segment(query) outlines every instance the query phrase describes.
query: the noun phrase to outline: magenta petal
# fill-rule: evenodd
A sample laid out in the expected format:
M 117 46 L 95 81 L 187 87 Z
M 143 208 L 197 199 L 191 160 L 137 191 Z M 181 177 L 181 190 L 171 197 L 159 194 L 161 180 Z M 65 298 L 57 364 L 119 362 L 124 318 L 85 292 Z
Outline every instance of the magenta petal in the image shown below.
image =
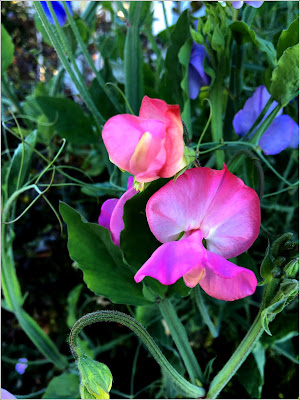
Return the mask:
M 126 191 L 121 197 L 118 201 L 112 213 L 110 223 L 110 229 L 113 243 L 117 245 L 118 246 L 120 246 L 120 234 L 124 227 L 123 215 L 125 202 L 133 197 L 137 192 L 133 187 L 132 188 Z
M 204 167 L 189 169 L 176 180 L 172 180 L 154 194 L 149 200 L 146 207 L 146 214 L 150 229 L 156 238 L 163 243 L 176 240 L 181 232 L 187 232 L 200 229 L 207 243 L 207 249 L 226 258 L 237 256 L 246 250 L 251 246 L 258 235 L 260 227 L 260 204 L 259 199 L 255 191 L 244 184 L 242 180 L 231 174 L 225 166 L 222 171 L 214 170 Z
M 201 265 L 201 261 L 205 252 L 205 250 L 202 244 L 202 232 L 198 231 L 184 239 L 174 242 L 165 243 L 156 250 L 143 266 L 139 269 L 134 278 L 137 283 L 144 279 L 145 276 L 149 276 L 154 278 L 164 285 L 170 285 L 174 283 L 184 275 L 191 269 L 197 266 Z
M 205 273 L 199 283 L 203 290 L 209 295 L 217 299 L 228 301 L 237 300 L 253 294 L 257 285 L 257 281 L 255 275 L 252 271 L 235 265 L 224 258 L 208 251 L 206 251 L 205 258 Z
M 110 222 L 112 213 L 117 204 L 119 200 L 120 199 L 114 198 L 112 199 L 106 200 L 102 205 L 99 218 L 98 220 L 98 224 L 106 228 L 106 229 L 110 230 Z

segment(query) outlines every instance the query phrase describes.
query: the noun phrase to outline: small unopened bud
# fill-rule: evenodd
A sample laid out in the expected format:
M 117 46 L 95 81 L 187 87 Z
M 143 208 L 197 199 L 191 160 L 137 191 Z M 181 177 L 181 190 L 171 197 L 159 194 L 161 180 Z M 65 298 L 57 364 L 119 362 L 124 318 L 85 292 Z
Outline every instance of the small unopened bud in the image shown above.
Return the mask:
M 290 261 L 284 268 L 284 272 L 286 276 L 286 277 L 290 278 L 294 278 L 297 276 L 299 269 L 299 259 L 297 259 Z
M 299 287 L 299 283 L 297 280 L 293 279 L 287 279 L 283 281 L 280 286 L 280 291 L 286 296 L 294 296 L 298 293 Z
M 112 384 L 112 375 L 108 367 L 104 364 L 93 360 L 89 357 L 85 355 L 80 355 L 77 362 L 81 378 L 81 384 L 80 388 L 81 398 L 88 399 L 94 398 L 97 399 L 109 399 L 109 392 L 111 388 Z
M 286 258 L 282 256 L 280 256 L 275 260 L 275 264 L 280 267 L 285 264 L 286 260 Z
M 282 275 L 282 271 L 279 267 L 275 266 L 271 271 L 271 274 L 273 278 L 278 278 Z

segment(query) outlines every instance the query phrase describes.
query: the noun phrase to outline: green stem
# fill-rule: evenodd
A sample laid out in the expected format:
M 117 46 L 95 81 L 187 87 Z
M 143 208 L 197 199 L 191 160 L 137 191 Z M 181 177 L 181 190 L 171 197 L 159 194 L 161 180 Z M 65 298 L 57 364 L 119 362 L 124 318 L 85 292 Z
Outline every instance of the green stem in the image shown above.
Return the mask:
M 220 142 L 223 138 L 223 123 L 222 119 L 223 107 L 223 75 L 221 72 L 219 67 L 216 73 L 216 78 L 211 89 L 210 97 L 211 105 L 211 112 L 212 116 L 211 121 L 211 128 L 213 141 L 221 143 Z M 224 151 L 218 150 L 216 152 L 216 156 L 217 168 L 221 169 L 225 160 Z
M 283 106 L 279 104 L 274 108 L 274 109 L 261 124 L 253 136 L 249 141 L 251 143 L 258 145 L 259 141 L 262 136 L 266 131 L 278 114 L 278 113 L 282 108 Z
M 205 304 L 202 296 L 200 287 L 201 286 L 197 285 L 193 292 L 196 303 L 201 315 L 211 334 L 213 338 L 217 338 L 219 334 L 218 330 L 213 323 L 209 315 Z
M 77 341 L 78 335 L 83 328 L 91 324 L 99 322 L 115 322 L 124 325 L 133 331 L 147 347 L 150 352 L 162 369 L 174 383 L 185 394 L 192 398 L 197 398 L 205 396 L 205 390 L 202 388 L 192 384 L 186 380 L 175 370 L 162 353 L 151 336 L 149 334 L 135 319 L 123 313 L 116 311 L 98 311 L 85 315 L 76 322 L 71 331 L 69 341 L 70 347 L 75 360 L 77 360 L 79 350 Z
M 65 2 L 62 2 L 63 5 L 66 13 L 72 30 L 89 65 L 95 75 L 96 78 L 100 86 L 107 95 L 107 96 L 109 100 L 113 105 L 118 113 L 120 113 L 123 111 L 121 107 L 113 95 L 108 96 L 107 90 L 105 86 L 105 82 L 98 70 L 97 70 L 93 61 L 90 55 L 87 50 L 86 46 L 82 38 L 75 22 Z
M 195 356 L 190 345 L 185 329 L 178 317 L 172 304 L 167 298 L 159 299 L 158 305 L 162 315 L 171 333 L 173 339 L 181 356 L 190 378 L 192 383 L 196 383 L 196 379 L 203 383 L 204 381 L 204 376 L 202 372 Z
M 279 285 L 278 280 L 273 280 L 265 286 L 264 292 L 261 305 L 258 314 L 248 332 L 238 347 L 225 365 L 212 381 L 208 392 L 205 398 L 211 399 L 215 399 L 239 368 L 253 350 L 264 331 L 262 323 L 261 314 L 264 309 L 273 297 Z
M 92 113 L 95 119 L 97 124 L 101 125 L 106 121 L 96 107 L 87 90 L 85 84 L 78 68 L 75 61 L 71 51 L 69 51 L 69 46 L 67 42 L 64 34 L 58 22 L 52 6 L 51 2 L 47 2 L 49 9 L 54 20 L 57 29 L 55 32 L 53 26 L 49 23 L 41 5 L 38 0 L 33 3 L 33 4 L 52 43 L 65 69 L 70 76 L 71 79 L 77 88 L 83 99 Z M 65 53 L 66 49 L 71 61 L 73 61 L 73 65 L 71 65 Z M 74 69 L 76 72 L 75 74 Z

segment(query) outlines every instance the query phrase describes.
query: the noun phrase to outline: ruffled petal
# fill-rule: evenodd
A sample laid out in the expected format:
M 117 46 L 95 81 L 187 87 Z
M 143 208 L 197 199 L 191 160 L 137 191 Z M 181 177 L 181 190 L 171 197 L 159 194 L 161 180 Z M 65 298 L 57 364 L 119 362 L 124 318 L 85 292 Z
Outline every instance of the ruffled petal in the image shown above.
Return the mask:
M 202 244 L 202 233 L 198 231 L 188 237 L 175 242 L 165 243 L 156 250 L 143 266 L 139 269 L 134 278 L 137 283 L 144 279 L 145 276 L 149 276 L 154 278 L 164 285 L 171 285 L 186 274 L 189 270 L 201 264 L 201 261 L 205 253 L 205 250 Z
M 159 140 L 163 141 L 165 137 L 165 127 L 162 122 L 154 119 L 145 119 L 128 114 L 124 114 L 115 116 L 109 119 L 105 124 L 102 132 L 103 140 L 109 154 L 111 161 L 118 166 L 118 167 L 131 173 L 130 164 L 131 157 L 132 157 L 140 140 L 146 132 L 150 133 L 152 137 L 157 138 L 152 142 L 155 143 Z
M 204 264 L 205 268 L 205 273 L 199 283 L 202 289 L 209 295 L 217 299 L 228 301 L 232 301 L 240 299 L 253 294 L 257 285 L 257 281 L 254 273 L 250 270 L 235 265 L 224 258 L 209 251 L 206 251 Z
M 16 399 L 16 397 L 6 390 L 1 388 L 1 399 Z
M 59 24 L 59 25 L 63 26 L 65 24 L 67 16 L 63 7 L 58 1 L 51 1 L 51 2 L 53 9 L 54 12 L 58 20 Z M 55 23 L 49 8 L 46 1 L 42 1 L 40 2 L 46 15 L 49 22 L 54 25 Z
M 292 125 L 292 136 L 291 140 L 289 144 L 289 147 L 293 148 L 297 148 L 299 145 L 299 126 L 293 119 L 291 123 Z
M 106 229 L 110 230 L 110 222 L 112 213 L 117 204 L 119 200 L 120 199 L 114 198 L 112 199 L 106 200 L 102 205 L 99 218 L 98 220 L 98 224 L 106 228 Z
M 142 102 L 140 110 L 139 115 L 140 118 L 149 119 L 154 119 L 158 120 L 162 122 L 165 122 L 165 113 L 169 107 L 179 107 L 177 106 L 172 106 L 168 105 L 165 101 L 158 99 L 154 99 L 147 97 L 149 96 L 144 96 Z
M 189 94 L 190 98 L 194 100 L 195 99 L 198 97 L 200 90 L 203 85 L 203 81 L 197 70 L 190 64 L 189 67 Z
M 262 110 L 267 103 L 270 97 L 270 95 L 265 87 L 266 86 L 259 86 L 255 91 L 252 97 L 248 98 L 243 108 L 234 117 L 233 122 L 233 126 L 235 131 L 238 135 L 243 136 L 249 131 L 252 126 Z M 263 120 L 271 113 L 278 103 L 274 101 L 265 116 Z M 277 115 L 278 116 L 282 114 L 282 110 L 280 110 Z
M 288 147 L 289 147 L 293 137 L 293 131 L 296 123 L 292 119 L 289 115 L 282 115 L 275 118 L 271 124 L 261 138 L 258 144 L 266 155 L 274 155 L 279 153 Z
M 226 258 L 234 257 L 247 250 L 258 236 L 260 225 L 260 205 L 258 197 L 255 191 L 244 184 L 242 180 L 230 173 L 224 164 L 223 170 L 219 171 L 204 167 L 189 169 L 175 181 L 172 180 L 154 194 L 149 200 L 146 207 L 146 214 L 150 229 L 156 238 L 163 243 L 178 239 L 180 233 L 201 229 L 207 244 L 208 249 Z
M 232 4 L 233 8 L 238 9 L 240 9 L 243 5 L 244 1 L 232 1 Z
M 120 246 L 120 234 L 124 227 L 123 215 L 124 211 L 124 206 L 127 200 L 128 200 L 134 196 L 137 192 L 133 187 L 132 188 L 126 191 L 121 197 L 118 201 L 112 213 L 110 223 L 110 229 L 113 243 L 117 245 L 118 246 Z
M 258 8 L 262 6 L 260 5 L 262 5 L 264 1 L 245 1 L 246 4 L 255 8 Z

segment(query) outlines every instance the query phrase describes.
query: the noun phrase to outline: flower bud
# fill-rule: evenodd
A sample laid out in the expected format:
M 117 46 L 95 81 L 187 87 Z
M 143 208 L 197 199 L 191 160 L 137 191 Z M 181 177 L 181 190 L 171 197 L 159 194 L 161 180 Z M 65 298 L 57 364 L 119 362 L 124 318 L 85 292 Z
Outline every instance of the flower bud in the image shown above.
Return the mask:
M 294 296 L 298 293 L 299 287 L 299 283 L 297 280 L 293 279 L 287 279 L 283 281 L 280 286 L 280 290 L 286 297 L 289 296 Z
M 299 259 L 297 259 L 290 261 L 284 268 L 284 272 L 287 277 L 290 278 L 295 278 L 298 273 L 299 269 Z
M 99 399 L 109 399 L 109 392 L 111 388 L 112 384 L 112 375 L 108 367 L 104 364 L 93 360 L 85 355 L 80 355 L 78 361 L 78 368 L 80 373 L 81 379 L 81 384 L 80 388 L 81 398 L 88 399 L 92 398 Z

